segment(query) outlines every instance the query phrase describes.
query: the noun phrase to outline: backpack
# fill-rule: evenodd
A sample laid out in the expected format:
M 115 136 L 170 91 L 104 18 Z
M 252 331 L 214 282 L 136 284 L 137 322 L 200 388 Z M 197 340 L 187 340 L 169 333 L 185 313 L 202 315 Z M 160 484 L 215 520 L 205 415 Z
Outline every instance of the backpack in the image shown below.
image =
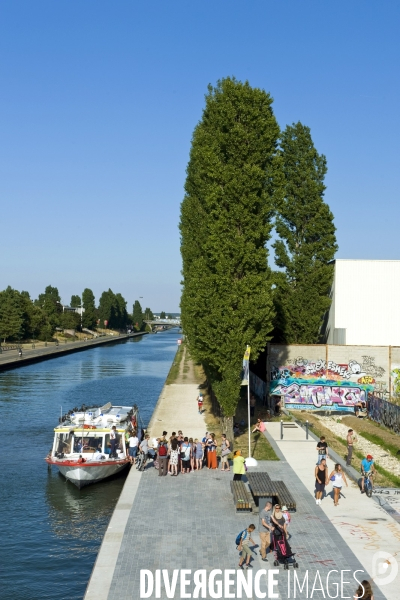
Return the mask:
M 247 536 L 247 529 L 246 529 L 242 531 L 237 535 L 235 542 L 238 547 L 242 539 L 243 533 L 245 533 L 246 534 L 243 539 L 245 539 Z
M 161 442 L 158 453 L 160 457 L 164 457 L 167 456 L 167 448 L 165 444 Z

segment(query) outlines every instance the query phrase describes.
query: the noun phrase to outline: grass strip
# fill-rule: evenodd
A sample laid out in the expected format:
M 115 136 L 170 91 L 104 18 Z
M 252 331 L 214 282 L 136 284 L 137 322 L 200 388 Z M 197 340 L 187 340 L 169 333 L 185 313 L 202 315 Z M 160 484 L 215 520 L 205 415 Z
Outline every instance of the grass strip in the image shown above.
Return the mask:
M 397 446 L 394 445 L 387 442 L 380 437 L 374 434 L 369 433 L 364 431 L 358 435 L 363 437 L 369 441 L 381 447 L 390 453 L 397 458 L 399 457 L 400 451 Z
M 264 435 L 257 432 L 251 435 L 251 442 L 250 446 L 251 452 L 251 456 L 259 460 L 280 460 Z M 222 433 L 226 432 L 222 430 L 219 417 L 214 414 L 211 400 L 206 387 L 204 389 L 204 402 L 203 407 L 205 410 L 205 418 L 208 431 L 214 433 L 219 443 L 221 439 Z M 241 449 L 243 456 L 247 457 L 249 452 L 248 435 L 248 429 L 245 424 L 241 429 L 241 434 L 234 437 L 234 451 Z M 234 420 L 239 423 L 243 421 L 247 424 L 247 400 L 245 403 L 242 398 L 239 402 Z M 253 428 L 257 417 L 256 416 L 250 420 Z
M 183 357 L 184 351 L 184 344 L 179 345 L 169 372 L 166 381 L 166 385 L 169 385 L 175 383 L 178 377 L 180 369 L 180 365 Z

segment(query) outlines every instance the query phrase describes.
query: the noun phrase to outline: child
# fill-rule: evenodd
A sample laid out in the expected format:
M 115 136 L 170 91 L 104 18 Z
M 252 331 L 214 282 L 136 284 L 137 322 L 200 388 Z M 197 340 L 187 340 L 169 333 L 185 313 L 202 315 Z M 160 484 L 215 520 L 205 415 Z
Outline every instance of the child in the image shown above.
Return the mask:
M 289 533 L 289 527 L 291 519 L 290 513 L 289 513 L 286 505 L 283 505 L 282 508 L 282 513 L 285 520 L 286 528 L 287 534 L 288 532 L 288 538 L 290 538 L 291 537 Z
M 201 392 L 200 392 L 197 400 L 198 404 L 198 410 L 199 414 L 202 414 L 203 404 L 203 396 Z
M 250 524 L 247 529 L 243 531 L 238 548 L 240 552 L 239 568 L 241 568 L 244 561 L 246 558 L 246 567 L 248 570 L 251 557 L 251 551 L 249 547 L 250 541 L 254 546 L 255 544 L 254 540 L 251 538 L 251 534 L 255 529 L 255 524 Z

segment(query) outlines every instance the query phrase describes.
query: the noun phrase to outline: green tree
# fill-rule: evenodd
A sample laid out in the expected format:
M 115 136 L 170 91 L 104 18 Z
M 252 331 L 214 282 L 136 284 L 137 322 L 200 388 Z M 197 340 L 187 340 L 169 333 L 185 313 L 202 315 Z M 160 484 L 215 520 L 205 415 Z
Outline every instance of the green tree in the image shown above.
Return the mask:
M 6 290 L 0 292 L 0 335 L 6 342 L 6 339 L 20 339 L 23 335 L 24 320 L 22 299 L 20 293 L 9 286 L 8 286 Z
M 101 328 L 103 327 L 104 321 L 108 321 L 108 327 L 111 328 L 114 326 L 116 314 L 115 305 L 115 295 L 110 288 L 108 291 L 104 291 L 100 297 L 98 309 L 98 314 L 100 321 Z
M 283 271 L 276 275 L 275 303 L 277 314 L 277 331 L 281 341 L 288 343 L 299 343 L 310 344 L 318 342 L 323 318 L 330 305 L 329 295 L 333 274 L 333 259 L 337 248 L 333 216 L 328 206 L 323 199 L 325 189 L 324 180 L 327 169 L 326 157 L 316 151 L 311 136 L 310 129 L 299 122 L 287 127 L 282 135 L 280 152 L 284 179 L 284 196 L 279 205 L 276 223 L 276 230 L 280 238 L 273 245 L 275 249 L 275 262 Z
M 70 311 L 66 311 L 60 315 L 59 324 L 63 329 L 69 329 L 80 330 L 80 322 L 81 324 L 80 314 Z
M 61 299 L 57 288 L 49 285 L 45 289 L 44 293 L 39 295 L 38 299 L 35 301 L 35 305 L 40 307 L 43 310 L 47 317 L 49 325 L 51 326 L 51 335 L 53 334 L 56 327 L 59 326 L 60 316 L 62 312 L 62 308 L 60 303 Z M 48 335 L 48 328 L 46 328 L 46 335 Z
M 166 318 L 166 314 L 163 310 L 160 314 L 160 319 L 164 319 Z
M 80 308 L 81 306 L 81 297 L 78 295 L 72 295 L 71 297 L 70 306 L 73 308 Z
M 146 307 L 143 314 L 143 318 L 146 320 L 152 320 L 154 319 L 154 315 L 150 308 Z
M 139 332 L 142 328 L 143 322 L 143 317 L 142 308 L 140 302 L 136 299 L 133 306 L 132 320 L 134 325 Z
M 122 329 L 126 328 L 128 324 L 128 314 L 126 308 L 127 302 L 119 292 L 115 296 L 115 301 L 116 311 L 117 317 L 115 327 Z
M 95 329 L 97 322 L 97 311 L 95 305 L 95 297 L 91 289 L 85 288 L 82 294 L 82 303 L 84 310 L 82 317 L 82 323 L 83 327 L 90 329 Z
M 274 315 L 271 289 L 272 275 L 267 260 L 268 252 L 266 246 L 271 234 L 273 210 L 280 187 L 280 167 L 276 157 L 279 128 L 272 110 L 272 98 L 264 91 L 228 78 L 218 82 L 215 88 L 209 87 L 202 119 L 195 129 L 193 136 L 180 221 L 183 286 L 181 301 L 181 319 L 192 357 L 202 363 L 222 409 L 223 425 L 229 437 L 233 437 L 233 420 L 240 394 L 240 376 L 243 354 L 247 344 L 251 344 L 253 361 L 257 358 L 269 339 Z

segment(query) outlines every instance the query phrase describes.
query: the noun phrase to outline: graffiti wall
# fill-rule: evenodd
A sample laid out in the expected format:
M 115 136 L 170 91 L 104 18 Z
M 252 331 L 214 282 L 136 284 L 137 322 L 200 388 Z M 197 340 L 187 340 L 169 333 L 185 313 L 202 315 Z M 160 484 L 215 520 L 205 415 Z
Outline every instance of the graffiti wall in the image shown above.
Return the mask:
M 368 416 L 373 420 L 387 427 L 396 433 L 400 435 L 400 406 L 396 405 L 381 398 L 369 394 L 368 399 Z
M 283 396 L 286 404 L 294 408 L 321 409 L 347 411 L 354 411 L 355 404 L 366 402 L 369 393 L 376 391 L 385 392 L 388 387 L 388 353 L 371 352 L 371 348 L 362 347 L 313 345 L 307 346 L 287 346 L 270 344 L 268 355 L 268 383 L 270 395 Z

